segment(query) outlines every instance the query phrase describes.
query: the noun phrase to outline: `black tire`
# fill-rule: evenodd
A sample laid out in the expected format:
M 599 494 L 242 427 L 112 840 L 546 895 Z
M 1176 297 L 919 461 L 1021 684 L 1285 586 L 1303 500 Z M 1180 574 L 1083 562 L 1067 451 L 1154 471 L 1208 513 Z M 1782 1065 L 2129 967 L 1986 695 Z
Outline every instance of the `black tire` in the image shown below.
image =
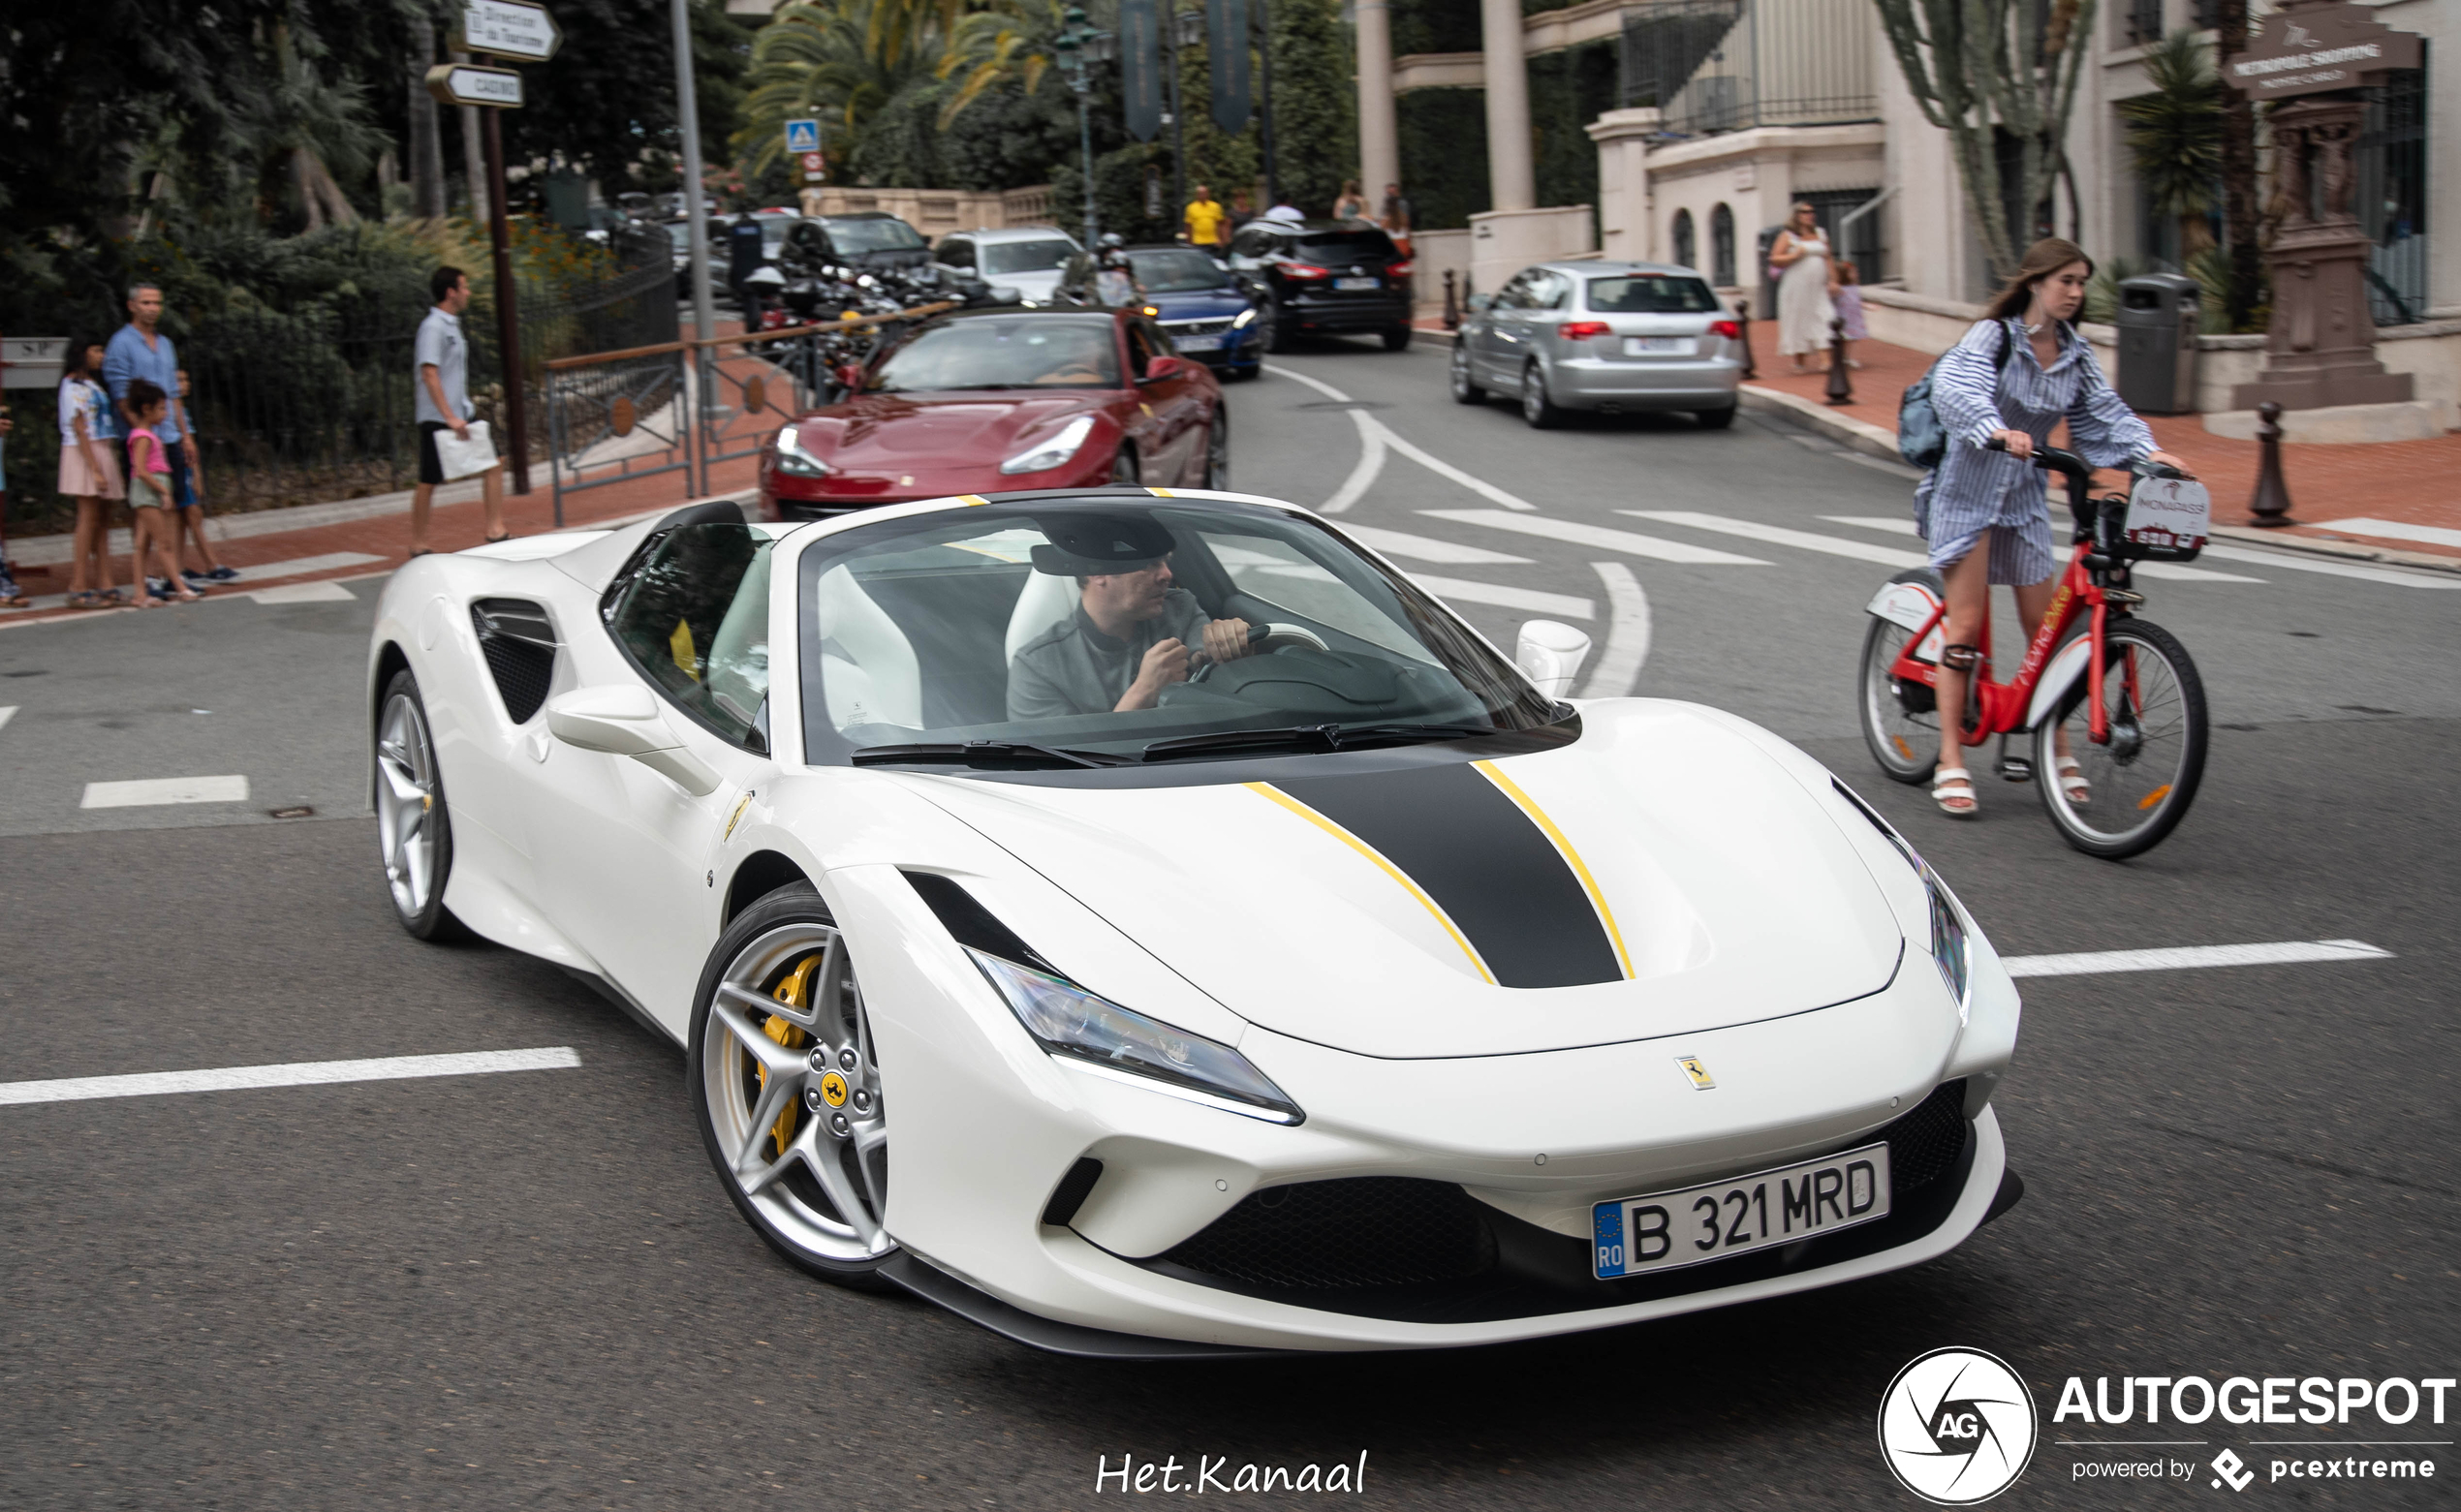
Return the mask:
M 1469 358 L 1467 333 L 1457 333 L 1449 360 L 1449 384 L 1451 396 L 1456 403 L 1466 405 L 1484 405 L 1487 396 L 1485 391 L 1475 380 Z
M 1263 343 L 1266 353 L 1278 355 L 1288 353 L 1294 349 L 1298 335 L 1295 324 L 1284 320 L 1278 300 L 1268 300 L 1263 307 L 1261 317 L 1264 326 Z
M 1234 368 L 1228 370 L 1228 376 L 1235 381 L 1244 382 L 1254 381 L 1262 376 L 1262 362 L 1251 364 L 1244 368 Z
M 1885 673 L 1914 633 L 1901 625 L 1870 615 L 1859 666 L 1857 695 L 1858 723 L 1871 755 L 1888 778 L 1911 786 L 1928 783 L 1937 768 L 1940 729 L 1931 688 L 1913 684 L 1902 691 Z M 1926 567 L 1900 571 L 1888 582 L 1921 582 L 1937 595 L 1944 591 L 1939 574 Z
M 1405 351 L 1411 344 L 1414 333 L 1413 328 L 1407 324 L 1387 328 L 1379 333 L 1386 351 Z
M 1227 407 L 1217 406 L 1208 433 L 1203 474 L 1199 486 L 1209 489 L 1230 490 L 1230 466 L 1229 445 L 1229 426 Z
M 1533 359 L 1523 370 L 1520 394 L 1520 409 L 1523 419 L 1533 428 L 1541 430 L 1558 428 L 1566 421 L 1566 412 L 1552 401 L 1546 390 L 1542 367 Z
M 1695 412 L 1696 421 L 1701 429 L 1722 430 L 1732 426 L 1739 406 L 1730 405 L 1720 409 L 1698 411 Z
M 1110 472 L 1110 482 L 1115 485 L 1142 486 L 1140 468 L 1133 445 L 1124 442 L 1115 453 Z
M 853 1003 L 856 1016 L 864 1013 L 853 981 L 851 953 L 815 941 L 837 940 L 836 927 L 822 898 L 808 882 L 797 881 L 764 895 L 735 916 L 711 951 L 697 989 L 690 1032 L 687 1083 L 695 1119 L 721 1185 L 743 1219 L 781 1256 L 805 1273 L 854 1289 L 886 1293 L 897 1289 L 877 1273 L 900 1251 L 879 1224 L 887 1204 L 886 1099 L 878 1094 L 867 1025 L 858 1031 L 859 1062 L 842 1071 L 813 1069 L 810 1062 L 830 1035 L 787 1025 L 787 1040 L 770 1034 L 734 1037 L 714 1016 L 729 1007 L 748 1019 L 762 1012 L 720 991 L 731 976 L 745 976 L 761 994 L 781 990 L 810 957 L 837 955 L 847 990 L 840 992 L 827 963 L 806 976 L 803 996 L 826 1024 L 822 997 Z M 753 1195 L 727 1150 L 727 1141 L 751 1127 L 749 1154 L 763 1154 L 774 1127 L 790 1131 L 786 1142 L 826 1152 L 838 1166 L 839 1189 L 825 1188 L 809 1163 L 778 1158 L 784 1173 Z M 868 1130 L 880 1130 L 876 1166 L 821 1134 L 823 1107 L 854 1111 L 870 1098 Z M 769 1086 L 768 1075 L 747 1076 L 742 1038 L 778 1039 L 779 1076 L 794 1076 L 796 1084 L 782 1092 L 777 1125 L 764 1124 L 759 1103 Z M 809 1095 L 836 1074 L 838 1101 L 812 1108 Z M 855 1202 L 860 1220 L 850 1224 L 837 1212 L 841 1199 Z M 722 1097 L 752 1099 L 752 1110 L 712 1100 L 713 1083 Z M 818 1056 L 831 1069 L 842 1063 Z
M 467 939 L 469 931 L 443 904 L 453 859 L 450 813 L 431 729 L 415 675 L 405 667 L 390 678 L 378 704 L 371 756 L 371 795 L 378 812 L 380 852 L 396 919 L 413 937 L 435 943 Z
M 2114 715 L 2110 742 L 2098 748 L 2089 740 L 2086 704 L 2090 681 L 2082 676 L 2034 732 L 2035 784 L 2054 827 L 2074 849 L 2104 859 L 2122 859 L 2142 853 L 2165 839 L 2186 816 L 2199 787 L 2210 734 L 2200 674 L 2177 637 L 2150 622 L 2127 617 L 2110 620 L 2105 631 L 2104 704 Z M 2062 787 L 2056 766 L 2056 736 L 2064 726 L 2091 791 L 2083 806 L 2071 805 Z M 2135 675 L 2135 695 L 2127 693 L 2132 663 Z M 2099 820 L 2120 821 L 2105 828 Z

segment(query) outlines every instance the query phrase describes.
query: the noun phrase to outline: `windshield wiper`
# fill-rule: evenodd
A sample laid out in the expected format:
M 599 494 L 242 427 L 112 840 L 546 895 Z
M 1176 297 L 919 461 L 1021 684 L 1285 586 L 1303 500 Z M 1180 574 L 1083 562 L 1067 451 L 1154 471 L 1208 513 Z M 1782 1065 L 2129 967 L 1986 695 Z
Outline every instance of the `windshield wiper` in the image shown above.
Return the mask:
M 1041 757 L 1074 766 L 1098 767 L 1119 764 L 1129 758 L 1024 742 L 979 740 L 959 742 L 898 744 L 862 748 L 854 752 L 850 759 L 856 765 L 949 762 L 1029 757 Z
M 1283 747 L 1328 752 L 1386 739 L 1449 738 L 1498 733 L 1490 726 L 1462 725 L 1395 723 L 1355 726 L 1327 724 L 1225 731 L 1155 741 L 1143 747 L 1139 759 L 1150 761 L 1178 756 L 1251 747 Z

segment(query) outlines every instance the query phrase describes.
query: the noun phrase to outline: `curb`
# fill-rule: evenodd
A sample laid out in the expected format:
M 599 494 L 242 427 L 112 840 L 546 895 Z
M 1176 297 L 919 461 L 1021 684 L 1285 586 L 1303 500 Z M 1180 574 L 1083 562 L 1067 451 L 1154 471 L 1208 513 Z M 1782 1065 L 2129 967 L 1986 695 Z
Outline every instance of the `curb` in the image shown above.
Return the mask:
M 1739 386 L 1738 398 L 1745 408 L 1785 415 L 1865 454 L 1902 465 L 1894 431 L 1851 417 L 1800 396 L 1748 383 Z

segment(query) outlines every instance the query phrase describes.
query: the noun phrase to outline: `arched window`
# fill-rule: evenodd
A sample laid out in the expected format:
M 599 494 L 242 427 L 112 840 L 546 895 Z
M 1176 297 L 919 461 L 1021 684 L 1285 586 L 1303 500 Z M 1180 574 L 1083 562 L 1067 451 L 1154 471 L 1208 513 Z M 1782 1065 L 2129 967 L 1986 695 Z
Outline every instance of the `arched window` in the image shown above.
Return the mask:
M 1697 266 L 1697 243 L 1695 223 L 1691 212 L 1687 209 L 1678 209 L 1672 225 L 1673 262 L 1686 267 Z
M 1728 204 L 1721 202 L 1715 206 L 1711 216 L 1711 248 L 1712 262 L 1711 282 L 1717 287 L 1731 287 L 1737 283 L 1735 234 L 1733 216 Z

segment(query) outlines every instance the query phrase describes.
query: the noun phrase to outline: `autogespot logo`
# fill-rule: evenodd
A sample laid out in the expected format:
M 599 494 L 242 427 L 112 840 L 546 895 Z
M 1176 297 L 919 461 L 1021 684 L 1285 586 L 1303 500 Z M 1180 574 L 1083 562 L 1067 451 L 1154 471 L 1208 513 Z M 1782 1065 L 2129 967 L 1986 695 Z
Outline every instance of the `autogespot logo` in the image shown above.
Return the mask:
M 1885 1460 L 1900 1483 L 1922 1498 L 1942 1505 L 1969 1505 L 1988 1500 L 2015 1482 L 2028 1465 L 2038 1441 L 2038 1413 L 2029 1388 L 2006 1363 L 1984 1351 L 1945 1347 L 1920 1356 L 1900 1371 L 1885 1394 L 1879 1417 L 1879 1436 Z

